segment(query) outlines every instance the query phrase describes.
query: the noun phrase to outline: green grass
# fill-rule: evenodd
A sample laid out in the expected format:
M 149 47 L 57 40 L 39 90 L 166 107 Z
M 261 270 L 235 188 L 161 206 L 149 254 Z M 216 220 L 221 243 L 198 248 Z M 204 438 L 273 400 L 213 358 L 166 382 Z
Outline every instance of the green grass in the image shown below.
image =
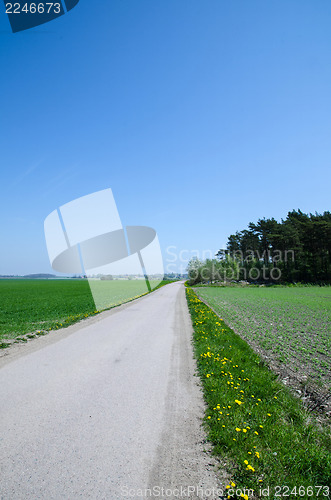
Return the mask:
M 316 383 L 323 385 L 326 389 L 330 388 L 331 372 L 331 359 L 330 355 L 331 339 L 331 287 L 320 287 L 316 286 L 284 287 L 201 287 L 197 289 L 198 295 L 212 307 L 217 313 L 221 314 L 226 323 L 239 333 L 242 338 L 257 344 L 279 362 L 288 365 L 293 370 L 300 371 Z
M 87 280 L 38 280 L 16 279 L 0 279 L 0 347 L 7 347 L 6 343 L 1 340 L 17 338 L 21 335 L 32 334 L 39 335 L 47 331 L 61 328 L 67 326 L 87 317 L 95 315 L 99 312 L 95 307 L 89 285 Z M 147 291 L 141 287 L 146 282 L 138 280 L 131 280 L 125 281 L 115 280 L 101 283 L 101 287 L 107 287 L 108 292 L 112 292 L 112 306 L 131 300 Z M 167 280 L 161 284 L 167 284 Z
M 213 444 L 214 453 L 226 461 L 234 486 L 231 498 L 235 498 L 235 489 L 254 489 L 255 498 L 260 498 L 260 488 L 270 487 L 270 498 L 276 498 L 275 486 L 288 487 L 293 492 L 290 498 L 295 497 L 293 488 L 301 486 L 305 488 L 302 498 L 315 498 L 317 490 L 306 489 L 310 486 L 329 486 L 331 477 L 331 443 L 329 431 L 318 426 L 312 415 L 307 412 L 299 400 L 293 397 L 287 388 L 277 381 L 277 376 L 270 371 L 248 344 L 228 327 L 225 322 L 200 300 L 192 289 L 187 288 L 187 298 L 194 330 L 194 346 L 198 369 L 202 382 L 205 400 L 207 405 L 205 421 L 209 439 Z M 329 498 L 329 492 L 325 489 L 320 491 L 319 498 Z

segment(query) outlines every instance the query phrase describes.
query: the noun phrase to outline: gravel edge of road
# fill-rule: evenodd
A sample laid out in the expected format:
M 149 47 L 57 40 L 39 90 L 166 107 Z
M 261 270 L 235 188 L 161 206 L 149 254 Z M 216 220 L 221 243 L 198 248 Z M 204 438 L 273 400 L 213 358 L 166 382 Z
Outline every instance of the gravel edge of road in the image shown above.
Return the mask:
M 219 490 L 225 491 L 225 485 L 229 483 L 226 471 L 211 453 L 211 447 L 207 440 L 205 431 L 202 424 L 205 410 L 204 400 L 193 351 L 193 332 L 191 320 L 186 300 L 184 286 L 179 290 L 176 308 L 176 323 L 183 325 L 183 331 L 176 337 L 172 352 L 171 369 L 167 393 L 165 416 L 166 427 L 163 431 L 162 438 L 157 450 L 157 456 L 149 477 L 148 488 L 152 490 L 154 486 L 162 486 L 172 491 L 177 490 L 185 492 L 183 496 L 167 496 L 163 498 L 185 498 L 188 486 L 196 488 L 194 493 L 189 496 L 190 499 L 199 500 L 207 498 L 213 500 L 227 497 L 219 494 Z M 202 493 L 212 489 L 215 493 L 207 496 Z

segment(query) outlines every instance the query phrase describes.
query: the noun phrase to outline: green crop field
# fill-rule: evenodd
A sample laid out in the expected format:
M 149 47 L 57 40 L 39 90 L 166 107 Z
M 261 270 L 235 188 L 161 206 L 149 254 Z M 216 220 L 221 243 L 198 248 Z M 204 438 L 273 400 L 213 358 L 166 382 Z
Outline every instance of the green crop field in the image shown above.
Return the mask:
M 331 337 L 330 333 L 331 299 L 331 287 L 306 286 L 288 287 L 212 287 L 196 287 L 199 297 L 210 305 L 224 320 L 229 326 L 254 347 L 259 347 L 268 355 L 269 359 L 273 359 L 294 373 L 298 374 L 301 379 L 310 381 L 328 389 L 331 381 L 331 360 L 330 353 Z
M 0 282 L 0 345 L 5 348 L 6 344 L 1 341 L 8 339 L 14 339 L 21 335 L 29 334 L 33 336 L 40 335 L 47 331 L 64 327 L 84 318 L 98 313 L 87 280 L 75 280 L 71 279 L 51 280 L 3 279 Z M 99 281 L 91 284 L 99 297 L 106 292 L 111 295 L 112 301 L 110 305 L 114 306 L 146 293 L 145 280 L 113 280 L 111 281 Z

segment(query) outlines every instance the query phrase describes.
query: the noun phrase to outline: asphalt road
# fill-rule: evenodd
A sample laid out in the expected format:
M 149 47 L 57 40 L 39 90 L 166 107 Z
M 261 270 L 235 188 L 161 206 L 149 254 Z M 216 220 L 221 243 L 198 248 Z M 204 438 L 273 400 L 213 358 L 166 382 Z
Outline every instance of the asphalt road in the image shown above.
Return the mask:
M 194 494 L 192 488 L 216 488 L 217 484 L 213 464 L 208 454 L 203 452 L 203 433 L 200 426 L 203 413 L 202 396 L 195 377 L 191 343 L 191 325 L 186 303 L 183 284 L 174 282 L 149 295 L 75 326 L 33 341 L 10 352 L 0 359 L 0 499 L 5 500 L 71 499 L 178 498 L 177 492 L 162 492 L 162 488 L 170 489 L 191 487 L 191 498 L 201 498 L 201 492 Z

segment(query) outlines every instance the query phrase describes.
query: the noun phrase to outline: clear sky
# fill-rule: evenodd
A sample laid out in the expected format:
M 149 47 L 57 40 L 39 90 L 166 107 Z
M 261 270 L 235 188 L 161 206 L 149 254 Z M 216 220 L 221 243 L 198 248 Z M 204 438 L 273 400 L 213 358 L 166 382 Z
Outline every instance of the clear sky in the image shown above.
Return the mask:
M 123 225 L 147 225 L 157 230 L 167 266 L 171 253 L 194 250 L 215 252 L 225 245 L 229 235 L 262 217 L 285 218 L 288 211 L 299 208 L 305 212 L 330 210 L 331 122 L 331 1 L 326 0 L 81 0 L 74 9 L 58 19 L 36 28 L 13 34 L 2 2 L 0 6 L 1 129 L 0 140 L 1 233 L 0 274 L 52 273 L 45 245 L 43 223 L 46 216 L 64 203 L 108 187 L 112 188 Z

